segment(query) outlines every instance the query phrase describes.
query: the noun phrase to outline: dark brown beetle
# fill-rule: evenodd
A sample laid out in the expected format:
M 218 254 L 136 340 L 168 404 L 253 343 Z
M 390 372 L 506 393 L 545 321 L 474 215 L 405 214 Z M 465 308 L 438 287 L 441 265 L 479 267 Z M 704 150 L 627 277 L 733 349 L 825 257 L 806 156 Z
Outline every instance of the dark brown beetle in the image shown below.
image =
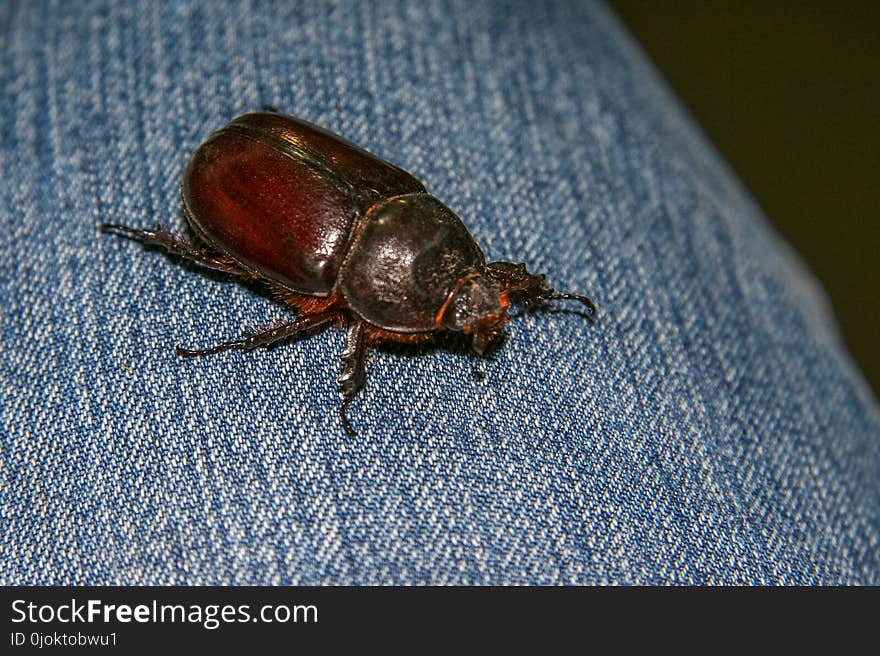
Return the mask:
M 594 316 L 595 306 L 586 296 L 555 293 L 542 275 L 531 275 L 523 264 L 488 262 L 460 219 L 407 172 L 376 157 L 336 135 L 299 119 L 268 111 L 243 115 L 212 135 L 192 156 L 182 181 L 183 211 L 195 238 L 193 243 L 159 228 L 146 230 L 105 223 L 102 229 L 166 251 L 204 267 L 265 283 L 276 296 L 297 310 L 297 318 L 261 332 L 199 351 L 175 347 L 181 357 L 198 357 L 232 349 L 250 350 L 335 324 L 347 327 L 340 386 L 342 422 L 347 434 L 354 435 L 345 411 L 364 383 L 367 347 L 384 341 L 419 342 L 430 338 L 436 331 L 459 331 L 471 336 L 474 350 L 480 355 L 504 328 L 510 303 L 531 307 L 553 300 L 570 299 L 582 302 Z

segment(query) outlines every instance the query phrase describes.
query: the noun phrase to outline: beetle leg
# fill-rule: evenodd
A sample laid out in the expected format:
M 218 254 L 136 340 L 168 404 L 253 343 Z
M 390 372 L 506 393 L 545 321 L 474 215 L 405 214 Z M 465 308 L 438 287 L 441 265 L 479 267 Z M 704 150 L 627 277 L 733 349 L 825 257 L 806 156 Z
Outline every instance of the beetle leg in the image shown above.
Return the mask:
M 348 437 L 355 437 L 356 434 L 347 418 L 347 410 L 357 393 L 362 389 L 365 381 L 365 362 L 367 353 L 364 326 L 363 322 L 356 320 L 348 326 L 345 341 L 345 347 L 341 355 L 344 365 L 343 370 L 338 379 L 342 401 L 340 408 L 341 421 Z
M 133 228 L 117 224 L 105 224 L 100 225 L 102 231 L 121 236 L 138 242 L 146 246 L 155 246 L 163 249 L 170 254 L 177 256 L 203 267 L 222 272 L 246 276 L 250 274 L 240 268 L 232 259 L 225 257 L 219 257 L 196 246 L 179 236 L 159 228 L 152 230 Z
M 178 355 L 186 358 L 207 356 L 228 350 L 240 350 L 249 351 L 261 347 L 266 347 L 300 333 L 310 331 L 335 321 L 339 315 L 335 311 L 303 317 L 268 329 L 258 333 L 247 335 L 239 339 L 225 342 L 209 348 L 192 350 L 175 345 L 175 349 Z

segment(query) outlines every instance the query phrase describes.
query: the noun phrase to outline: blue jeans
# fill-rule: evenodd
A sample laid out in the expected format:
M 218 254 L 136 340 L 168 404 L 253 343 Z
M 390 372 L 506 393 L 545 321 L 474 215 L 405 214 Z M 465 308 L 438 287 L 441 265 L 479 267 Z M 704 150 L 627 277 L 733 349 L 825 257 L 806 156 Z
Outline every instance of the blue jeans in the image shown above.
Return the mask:
M 594 3 L 445 1 L 364 3 L 140 3 L 106 2 L 19 2 L 0 5 L 2 172 L 2 474 L 0 582 L 7 584 L 437 584 L 577 583 L 879 584 L 880 578 L 880 419 L 877 403 L 842 346 L 826 298 L 605 8 Z M 187 158 L 214 129 L 264 103 L 320 124 L 412 172 L 464 219 L 489 258 L 526 262 L 560 290 L 591 295 L 600 309 L 595 325 L 564 303 L 552 312 L 516 312 L 502 347 L 483 360 L 455 348 L 385 348 L 371 353 L 366 387 L 349 412 L 360 436 L 347 439 L 338 422 L 336 385 L 343 335 L 335 329 L 281 348 L 182 361 L 172 345 L 207 346 L 290 315 L 283 307 L 247 288 L 98 232 L 100 221 L 184 230 L 178 187 Z

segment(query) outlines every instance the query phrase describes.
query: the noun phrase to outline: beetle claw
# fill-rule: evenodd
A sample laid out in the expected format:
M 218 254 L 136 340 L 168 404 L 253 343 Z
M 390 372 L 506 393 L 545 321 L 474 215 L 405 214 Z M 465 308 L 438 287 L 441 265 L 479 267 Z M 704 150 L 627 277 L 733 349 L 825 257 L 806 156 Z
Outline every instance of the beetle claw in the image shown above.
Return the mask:
M 202 354 L 197 350 L 188 349 L 183 347 L 179 344 L 175 344 L 174 347 L 176 353 L 179 357 L 188 358 L 197 357 Z
M 340 418 L 347 437 L 352 438 L 358 437 L 347 416 L 347 410 L 351 402 L 351 399 L 345 399 L 340 406 Z

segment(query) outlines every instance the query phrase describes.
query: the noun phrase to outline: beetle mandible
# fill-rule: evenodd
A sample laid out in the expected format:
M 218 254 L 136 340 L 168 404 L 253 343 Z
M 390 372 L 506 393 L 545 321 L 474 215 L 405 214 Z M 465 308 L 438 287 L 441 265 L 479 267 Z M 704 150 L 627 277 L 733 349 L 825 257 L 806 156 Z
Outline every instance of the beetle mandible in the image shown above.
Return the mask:
M 461 220 L 409 173 L 311 123 L 270 110 L 242 115 L 210 136 L 191 157 L 182 181 L 183 212 L 193 237 L 191 241 L 160 228 L 144 229 L 104 223 L 101 229 L 161 249 L 196 265 L 265 284 L 274 295 L 296 311 L 295 319 L 209 348 L 193 350 L 175 346 L 180 357 L 199 357 L 234 349 L 249 351 L 337 324 L 346 327 L 342 372 L 338 379 L 342 401 L 339 412 L 346 434 L 354 435 L 346 410 L 365 382 L 365 361 L 368 347 L 387 341 L 414 343 L 429 339 L 438 331 L 456 331 L 469 335 L 479 356 L 504 329 L 510 304 L 533 308 L 554 300 L 577 300 L 586 306 L 592 319 L 597 309 L 587 296 L 554 292 L 543 275 L 532 275 L 523 264 L 488 262 Z

